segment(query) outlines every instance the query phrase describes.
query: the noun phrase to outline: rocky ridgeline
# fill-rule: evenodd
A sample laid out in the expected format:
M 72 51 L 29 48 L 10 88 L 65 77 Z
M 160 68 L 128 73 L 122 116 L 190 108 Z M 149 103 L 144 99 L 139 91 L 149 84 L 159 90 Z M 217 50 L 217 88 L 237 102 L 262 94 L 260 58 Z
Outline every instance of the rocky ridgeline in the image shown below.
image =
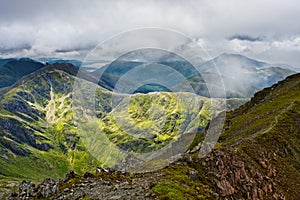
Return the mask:
M 283 200 L 287 198 L 279 190 L 275 181 L 277 174 L 276 168 L 269 163 L 272 156 L 267 153 L 262 153 L 256 165 L 243 157 L 238 157 L 234 152 L 229 149 L 224 150 L 214 149 L 206 158 L 195 158 L 195 154 L 186 154 L 178 161 L 172 165 L 187 166 L 189 170 L 187 174 L 191 182 L 207 182 L 211 191 L 211 199 L 252 199 L 256 200 L 271 199 Z M 158 182 L 168 180 L 165 176 L 169 167 L 152 173 L 134 174 L 125 173 L 105 168 L 98 168 L 95 174 L 86 173 L 82 176 L 77 175 L 72 171 L 66 175 L 65 179 L 57 182 L 52 179 L 46 179 L 41 184 L 37 185 L 24 181 L 20 184 L 18 193 L 13 193 L 8 199 L 12 200 L 17 199 L 33 199 L 37 198 L 64 199 L 80 199 L 84 198 L 97 199 L 156 199 L 160 197 L 150 191 Z M 198 176 L 204 172 L 205 177 Z
M 144 175 L 137 175 L 137 176 L 117 171 L 107 168 L 98 168 L 95 174 L 86 173 L 82 176 L 76 175 L 73 170 L 66 175 L 64 180 L 56 181 L 50 178 L 46 179 L 40 184 L 36 185 L 31 182 L 23 181 L 19 186 L 19 191 L 11 194 L 8 198 L 9 200 L 26 199 L 43 199 L 47 198 L 52 199 L 81 199 L 87 197 L 94 199 L 147 199 L 150 194 L 148 193 L 150 186 L 150 180 L 155 181 L 154 178 L 148 177 L 144 179 Z

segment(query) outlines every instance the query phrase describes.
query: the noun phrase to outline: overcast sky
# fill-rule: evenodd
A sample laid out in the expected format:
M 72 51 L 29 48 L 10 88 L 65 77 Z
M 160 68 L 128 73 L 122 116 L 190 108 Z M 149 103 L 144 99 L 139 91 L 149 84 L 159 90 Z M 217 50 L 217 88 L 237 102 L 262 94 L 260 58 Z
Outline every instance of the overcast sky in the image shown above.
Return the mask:
M 108 1 L 56 0 L 47 1 L 33 0 L 0 0 L 0 57 L 41 57 L 84 58 L 86 53 L 102 41 L 118 33 L 132 29 L 146 27 L 159 27 L 177 30 L 192 38 L 196 38 L 203 47 L 208 50 L 211 55 L 215 56 L 223 52 L 237 53 L 273 63 L 286 63 L 300 68 L 300 0 L 252 0 L 248 1 L 230 0 L 203 0 L 179 1 L 169 0 L 163 1 L 141 0 Z

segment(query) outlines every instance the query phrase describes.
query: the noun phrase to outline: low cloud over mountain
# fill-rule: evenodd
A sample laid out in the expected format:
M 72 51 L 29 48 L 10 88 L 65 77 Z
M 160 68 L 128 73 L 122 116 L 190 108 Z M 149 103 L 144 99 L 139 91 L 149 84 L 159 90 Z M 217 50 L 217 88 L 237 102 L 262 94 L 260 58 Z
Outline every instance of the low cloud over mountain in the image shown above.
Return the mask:
M 143 27 L 162 27 L 177 30 L 192 38 L 199 40 L 199 44 L 207 50 L 213 57 L 218 55 L 222 52 L 239 53 L 269 62 L 286 63 L 298 67 L 300 44 L 299 40 L 300 25 L 295 20 L 300 18 L 299 1 L 291 0 L 287 2 L 277 1 L 264 1 L 264 7 L 259 0 L 238 2 L 232 0 L 224 2 L 196 1 L 169 1 L 159 2 L 152 0 L 146 2 L 134 1 L 116 1 L 112 2 L 102 1 L 90 1 L 86 3 L 77 0 L 73 1 L 64 1 L 38 2 L 31 0 L 25 2 L 17 0 L 2 0 L 0 8 L 0 41 L 1 57 L 46 57 L 70 58 L 79 57 L 84 58 L 89 51 L 100 42 L 116 34 L 125 31 Z

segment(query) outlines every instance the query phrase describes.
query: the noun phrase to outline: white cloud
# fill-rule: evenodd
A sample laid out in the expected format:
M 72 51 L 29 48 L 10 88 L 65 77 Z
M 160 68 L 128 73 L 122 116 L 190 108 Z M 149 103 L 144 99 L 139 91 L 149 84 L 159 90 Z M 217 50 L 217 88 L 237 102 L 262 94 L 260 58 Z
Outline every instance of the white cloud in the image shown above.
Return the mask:
M 176 0 L 159 1 L 155 0 L 141 1 L 136 0 L 130 1 L 121 0 L 117 1 L 101 1 L 93 0 L 86 2 L 78 0 L 69 0 L 63 1 L 55 0 L 51 1 L 19 0 L 1 0 L 0 9 L 0 56 L 38 56 L 47 55 L 67 56 L 66 52 L 57 54 L 56 50 L 69 50 L 76 56 L 84 56 L 88 49 L 111 36 L 121 32 L 140 27 L 160 27 L 178 30 L 191 37 L 200 38 L 199 43 L 213 55 L 227 51 L 256 56 L 260 54 L 268 55 L 282 50 L 284 55 L 288 48 L 292 51 L 299 51 L 299 40 L 297 36 L 300 32 L 300 25 L 297 21 L 300 17 L 300 1 L 294 0 L 283 1 L 279 0 L 248 0 L 244 1 L 232 0 L 225 1 L 221 0 L 212 1 L 206 0 L 201 1 L 193 0 L 182 1 Z M 263 41 L 255 41 L 227 40 L 227 38 L 237 34 L 255 37 L 263 37 Z M 289 57 L 288 63 L 295 63 L 300 62 L 300 58 Z M 15 52 L 2 50 L 16 48 Z M 270 59 L 266 55 L 264 59 Z
M 300 36 L 296 37 L 294 37 L 290 39 L 279 41 L 273 41 L 272 44 L 275 48 L 280 48 L 288 50 L 292 50 L 297 49 L 295 50 L 300 50 Z

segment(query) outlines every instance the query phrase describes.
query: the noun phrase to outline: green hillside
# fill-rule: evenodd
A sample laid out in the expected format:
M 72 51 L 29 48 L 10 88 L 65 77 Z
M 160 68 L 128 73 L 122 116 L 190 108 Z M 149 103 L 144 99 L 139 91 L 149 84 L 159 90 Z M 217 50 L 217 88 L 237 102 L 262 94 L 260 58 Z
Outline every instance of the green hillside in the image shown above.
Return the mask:
M 206 157 L 201 158 L 201 151 L 198 150 L 200 146 L 194 143 L 193 150 L 177 163 L 162 170 L 163 173 L 172 175 L 165 180 L 159 180 L 151 191 L 156 194 L 159 199 L 175 199 L 180 196 L 178 199 L 288 199 L 292 200 L 300 198 L 300 194 L 299 190 L 300 186 L 300 123 L 300 74 L 296 74 L 288 77 L 284 80 L 255 94 L 251 100 L 237 109 L 227 112 L 224 130 L 215 148 Z M 193 181 L 187 176 L 190 171 L 195 171 L 197 175 L 197 181 Z
M 117 172 L 101 172 L 94 174 L 87 173 L 81 176 L 72 173 L 68 173 L 65 180 L 58 182 L 60 186 L 59 191 L 51 195 L 51 198 L 72 199 L 78 199 L 82 198 L 89 199 L 170 199 L 174 200 L 219 199 L 281 199 L 292 200 L 300 198 L 299 188 L 300 184 L 300 142 L 299 138 L 300 130 L 300 74 L 290 76 L 280 82 L 255 94 L 251 101 L 238 108 L 227 113 L 224 129 L 218 142 L 206 157 L 202 156 L 209 147 L 209 143 L 199 141 L 197 137 L 187 153 L 183 155 L 179 160 L 163 168 L 150 173 L 132 174 Z M 43 189 L 45 185 L 41 184 L 32 188 Z M 203 132 L 196 135 L 201 136 Z
M 73 85 L 77 68 L 71 65 L 61 64 L 55 64 L 46 67 L 33 73 L 17 82 L 9 91 L 2 95 L 0 102 L 0 172 L 2 176 L 24 179 L 41 180 L 46 177 L 60 178 L 71 169 L 78 173 L 82 173 L 86 171 L 94 171 L 96 167 L 103 165 L 103 159 L 95 158 L 88 149 L 92 144 L 85 138 L 89 138 L 90 130 L 79 129 L 74 122 L 72 105 Z M 213 111 L 210 106 L 212 101 L 218 104 L 218 99 L 212 100 L 186 93 L 176 95 L 167 92 L 129 95 L 120 95 L 120 97 L 129 99 L 128 114 L 122 108 L 122 103 L 113 109 L 109 103 L 113 95 L 119 98 L 117 94 L 111 92 L 81 78 L 80 82 L 87 88 L 96 87 L 96 100 L 97 104 L 96 113 L 88 112 L 90 120 L 103 131 L 112 143 L 125 151 L 145 152 L 152 151 L 178 139 L 178 135 L 189 126 L 204 129 Z M 190 121 L 184 121 L 188 115 L 201 117 L 200 124 L 186 124 Z M 130 134 L 133 130 L 138 133 L 147 130 L 147 137 L 135 138 Z M 230 108 L 240 105 L 245 100 L 231 99 L 228 106 Z M 187 105 L 191 106 L 191 102 L 195 97 L 200 106 L 195 110 L 189 110 Z M 163 123 L 161 115 L 165 117 L 164 127 L 158 127 L 154 124 Z M 162 108 L 165 113 L 159 113 L 160 109 L 155 109 L 155 105 Z M 115 122 L 116 115 L 123 121 Z M 125 127 L 125 131 L 120 129 L 120 123 Z M 180 126 L 185 123 L 185 127 Z

